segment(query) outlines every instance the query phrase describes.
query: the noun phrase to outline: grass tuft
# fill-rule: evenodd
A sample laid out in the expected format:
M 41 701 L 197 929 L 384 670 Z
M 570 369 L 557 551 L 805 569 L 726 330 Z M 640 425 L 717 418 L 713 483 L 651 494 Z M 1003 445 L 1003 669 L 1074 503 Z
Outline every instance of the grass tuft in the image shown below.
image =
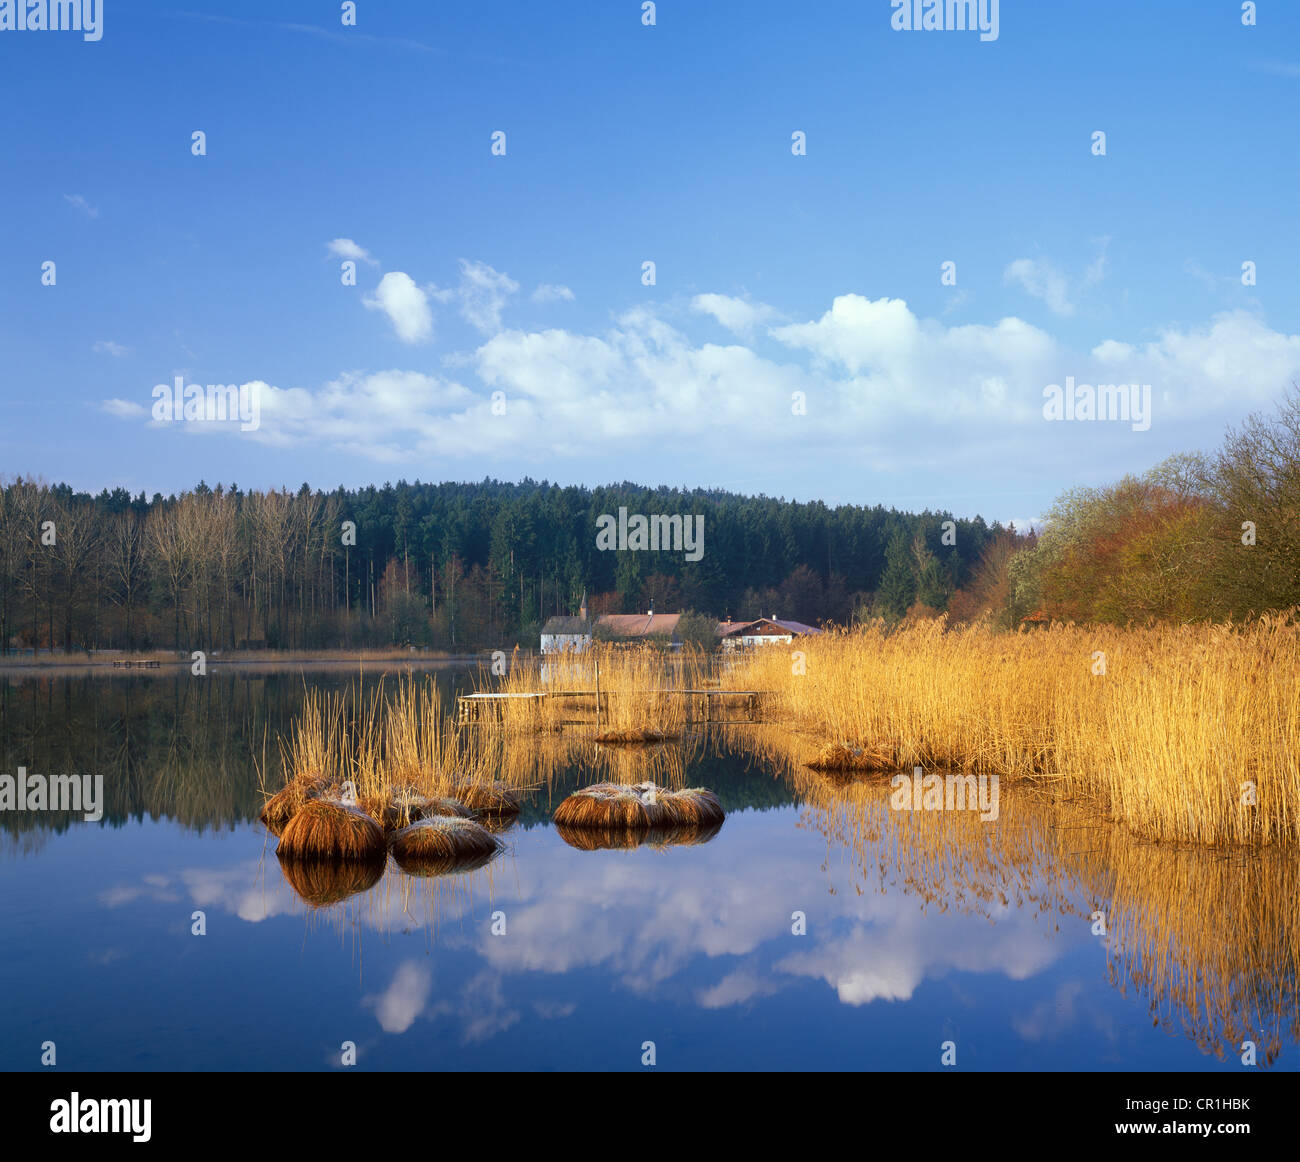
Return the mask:
M 502 842 L 475 821 L 456 816 L 437 816 L 419 821 L 397 832 L 393 837 L 392 850 L 394 858 L 403 871 L 419 875 L 434 875 L 482 867 L 502 849 Z
M 383 830 L 377 822 L 358 807 L 335 800 L 314 799 L 306 802 L 288 822 L 281 833 L 277 854 L 286 859 L 382 861 L 386 848 Z
M 708 790 L 696 788 L 673 791 L 648 782 L 630 785 L 598 783 L 574 793 L 564 800 L 554 812 L 553 819 L 557 826 L 573 829 L 593 828 L 608 831 L 645 830 L 656 828 L 690 827 L 695 828 L 721 824 L 725 814 L 716 796 Z

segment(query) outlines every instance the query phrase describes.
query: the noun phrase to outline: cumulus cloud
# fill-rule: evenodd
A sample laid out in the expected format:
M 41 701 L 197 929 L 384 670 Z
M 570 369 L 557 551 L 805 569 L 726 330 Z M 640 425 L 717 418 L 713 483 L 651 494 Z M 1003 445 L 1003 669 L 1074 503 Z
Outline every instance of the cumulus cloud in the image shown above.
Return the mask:
M 370 374 L 348 373 L 315 391 L 299 388 L 283 389 L 260 383 L 261 427 L 249 436 L 261 442 L 284 445 L 319 442 L 385 462 L 396 462 L 423 454 L 444 454 L 473 444 L 463 433 L 471 426 L 490 438 L 490 400 L 453 381 L 413 371 L 390 370 Z
M 757 327 L 774 316 L 774 309 L 765 304 L 754 304 L 742 299 L 724 295 L 711 293 L 696 295 L 691 301 L 692 310 L 710 315 L 720 324 L 737 335 L 746 336 L 751 335 Z
M 563 285 L 542 283 L 536 288 L 531 297 L 534 302 L 543 303 L 550 303 L 562 301 L 573 301 L 575 297 L 574 292 L 568 287 Z
M 399 339 L 408 344 L 420 343 L 429 340 L 433 331 L 433 319 L 426 292 L 406 273 L 395 271 L 384 275 L 372 296 L 363 300 L 366 307 L 382 311 L 389 319 Z
M 432 987 L 432 976 L 428 968 L 413 961 L 404 961 L 397 969 L 388 987 L 383 993 L 363 998 L 363 1004 L 374 1011 L 381 1027 L 386 1033 L 399 1034 L 406 1032 L 427 1007 Z
M 1248 311 L 1240 309 L 1218 313 L 1204 326 L 1189 329 L 1165 328 L 1157 339 L 1140 345 L 1108 339 L 1094 347 L 1091 354 L 1107 381 L 1149 382 L 1167 406 L 1191 411 L 1208 409 L 1226 399 L 1249 406 L 1267 401 L 1300 376 L 1300 337 L 1271 330 L 1260 318 Z
M 123 357 L 129 354 L 129 349 L 112 341 L 98 341 L 93 346 L 93 350 L 96 352 L 109 354 L 115 357 Z
M 595 463 L 661 446 L 688 465 L 703 454 L 716 464 L 732 452 L 748 466 L 801 456 L 823 458 L 834 450 L 853 454 L 864 468 L 882 472 L 984 463 L 997 441 L 1015 441 L 1019 454 L 1059 467 L 1073 449 L 1095 458 L 1098 440 L 1112 440 L 1119 456 L 1142 456 L 1127 425 L 1044 425 L 1043 389 L 1052 383 L 1151 384 L 1153 422 L 1162 425 L 1230 415 L 1265 404 L 1300 377 L 1300 336 L 1273 330 L 1258 316 L 1242 309 L 1218 315 L 1204 325 L 1169 327 L 1155 336 L 1104 337 L 1082 350 L 1017 317 L 960 325 L 918 315 L 902 299 L 837 296 L 819 317 L 767 328 L 775 350 L 760 354 L 747 342 L 699 342 L 646 305 L 626 312 L 599 331 L 498 329 L 475 348 L 444 356 L 442 374 L 399 369 L 348 373 L 316 388 L 260 386 L 261 427 L 246 438 L 278 445 L 317 443 L 383 463 L 415 462 L 432 457 L 465 463 L 551 464 L 564 458 Z M 408 342 L 432 332 L 428 296 L 405 275 L 387 275 L 376 301 Z M 486 326 L 514 284 L 490 268 L 467 263 Z M 737 451 L 717 434 L 743 426 L 747 437 Z M 139 415 L 122 401 L 103 401 L 109 414 Z M 780 481 L 774 474 L 754 481 L 760 490 Z M 805 413 L 791 411 L 796 399 L 806 401 Z
M 334 239 L 326 245 L 331 254 L 345 259 L 365 262 L 371 265 L 378 265 L 377 260 L 364 248 L 351 239 L 339 237 Z

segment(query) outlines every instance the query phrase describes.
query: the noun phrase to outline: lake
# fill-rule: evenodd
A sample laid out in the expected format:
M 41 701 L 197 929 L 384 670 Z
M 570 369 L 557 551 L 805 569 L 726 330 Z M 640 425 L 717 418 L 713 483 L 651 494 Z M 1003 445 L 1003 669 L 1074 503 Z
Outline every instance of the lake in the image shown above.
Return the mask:
M 376 884 L 323 908 L 310 905 L 286 878 L 262 824 L 260 768 L 279 787 L 279 745 L 309 688 L 341 689 L 357 672 L 215 670 L 206 679 L 160 674 L 0 678 L 0 770 L 104 776 L 105 816 L 97 823 L 51 813 L 0 812 L 0 988 L 0 1067 L 39 1070 L 43 1042 L 54 1042 L 61 1070 L 342 1070 L 345 1042 L 362 1070 L 640 1069 L 650 1041 L 657 1069 L 939 1069 L 945 1042 L 962 1070 L 1241 1071 L 1240 1041 L 1257 1041 L 1260 1069 L 1297 1069 L 1296 867 L 1279 853 L 1213 853 L 1137 842 L 1088 810 L 1003 781 L 998 819 L 982 822 L 972 813 L 891 810 L 887 780 L 843 783 L 791 768 L 780 759 L 779 725 L 709 727 L 653 752 L 616 753 L 582 739 L 537 742 L 539 775 L 502 853 L 485 868 L 458 875 L 411 878 L 390 865 Z M 548 820 L 564 795 L 595 778 L 641 775 L 715 790 L 728 816 L 708 842 L 589 852 L 568 845 Z M 448 703 L 471 682 L 467 669 L 434 671 Z

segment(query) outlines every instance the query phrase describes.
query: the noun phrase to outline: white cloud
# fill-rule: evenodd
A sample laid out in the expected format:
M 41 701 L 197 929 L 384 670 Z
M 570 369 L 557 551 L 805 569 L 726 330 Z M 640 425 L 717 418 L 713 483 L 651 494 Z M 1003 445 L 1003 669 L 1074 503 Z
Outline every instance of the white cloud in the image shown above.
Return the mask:
M 1167 327 L 1157 340 L 1138 345 L 1108 339 L 1095 346 L 1091 354 L 1109 381 L 1149 383 L 1166 405 L 1188 414 L 1208 410 L 1225 401 L 1247 406 L 1267 402 L 1300 377 L 1300 336 L 1273 331 L 1255 314 L 1241 309 L 1219 313 L 1206 325 L 1188 330 Z
M 371 256 L 369 252 L 350 238 L 336 238 L 326 245 L 331 254 L 346 259 L 365 262 L 372 265 L 378 265 L 377 260 Z
M 717 1009 L 750 1002 L 759 998 L 772 995 L 779 991 L 779 982 L 774 979 L 764 979 L 754 968 L 746 967 L 730 972 L 714 985 L 707 988 L 696 990 L 695 997 L 700 1007 L 706 1009 Z
M 123 357 L 129 354 L 129 348 L 111 341 L 98 341 L 93 346 L 94 352 L 106 353 L 116 357 Z
M 738 335 L 745 336 L 752 334 L 755 328 L 772 318 L 775 313 L 773 309 L 765 304 L 754 304 L 735 297 L 712 293 L 696 295 L 691 301 L 692 310 L 710 315 L 724 327 Z
M 575 297 L 574 292 L 568 287 L 563 285 L 542 283 L 536 288 L 531 297 L 534 302 L 543 303 L 550 303 L 562 301 L 573 301 Z
M 386 1033 L 399 1034 L 406 1032 L 427 1007 L 432 987 L 432 977 L 428 968 L 413 961 L 404 961 L 398 968 L 388 988 L 380 994 L 363 998 L 363 1005 L 374 1010 L 381 1027 Z
M 124 400 L 117 397 L 100 401 L 99 410 L 114 417 L 127 419 L 142 417 L 149 414 L 149 410 L 140 403 Z
M 971 462 L 1011 440 L 1058 469 L 1076 446 L 1095 456 L 1097 440 L 1133 434 L 1126 425 L 1092 426 L 1043 424 L 1043 388 L 1073 376 L 1078 383 L 1151 383 L 1154 423 L 1189 421 L 1264 404 L 1300 377 L 1300 336 L 1277 332 L 1247 311 L 1228 312 L 1197 328 L 1171 327 L 1154 339 L 1103 338 L 1089 351 L 1066 346 L 1051 334 L 1019 318 L 956 326 L 916 315 L 902 299 L 839 295 L 819 318 L 767 330 L 787 351 L 767 358 L 741 342 L 695 343 L 648 306 L 627 311 L 599 334 L 560 329 L 498 331 L 475 349 L 446 356 L 443 375 L 403 369 L 347 373 L 316 389 L 261 387 L 261 427 L 247 438 L 276 445 L 320 444 L 385 464 L 429 459 L 527 466 L 564 460 L 613 462 L 658 446 L 689 463 L 702 455 L 717 463 L 734 450 L 718 432 L 745 430 L 737 457 L 824 457 L 850 451 L 868 471 L 930 470 L 965 455 Z M 805 393 L 807 415 L 791 414 L 795 392 Z M 493 392 L 504 395 L 504 414 L 492 407 Z M 415 320 L 407 334 L 427 333 Z M 392 300 L 411 290 L 409 278 Z
M 509 297 L 519 290 L 519 284 L 503 273 L 497 271 L 484 262 L 461 260 L 461 281 L 457 293 L 461 303 L 461 315 L 483 334 L 493 334 L 501 329 L 501 314 Z
M 1043 301 L 1053 313 L 1063 316 L 1074 315 L 1075 308 L 1069 299 L 1068 290 L 1065 278 L 1048 261 L 1023 258 L 1013 261 L 1004 272 L 1004 282 L 1017 284 L 1030 295 Z
M 97 219 L 99 215 L 98 209 L 93 206 L 80 194 L 69 195 L 65 193 L 63 196 L 66 202 L 84 213 L 89 219 Z
M 363 300 L 366 308 L 382 310 L 388 317 L 399 339 L 408 344 L 424 342 L 432 336 L 433 320 L 426 293 L 405 272 L 389 272 L 383 276 L 373 296 Z

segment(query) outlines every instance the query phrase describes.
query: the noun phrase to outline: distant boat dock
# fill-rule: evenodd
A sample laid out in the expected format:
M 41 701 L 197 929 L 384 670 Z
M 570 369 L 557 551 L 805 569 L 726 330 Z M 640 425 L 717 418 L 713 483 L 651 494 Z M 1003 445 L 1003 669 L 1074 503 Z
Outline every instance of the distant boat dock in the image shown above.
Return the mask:
M 707 687 L 703 688 L 673 688 L 645 691 L 634 695 L 650 700 L 662 698 L 685 698 L 689 700 L 687 721 L 693 723 L 751 723 L 760 722 L 764 701 L 772 692 L 756 690 L 738 690 Z M 480 692 L 457 697 L 458 720 L 463 723 L 481 722 L 503 717 L 509 706 L 522 703 L 531 706 L 539 717 L 545 702 L 549 699 L 576 701 L 588 700 L 590 709 L 599 715 L 608 711 L 610 691 L 584 689 L 528 692 Z M 741 709 L 746 717 L 736 718 L 721 717 L 720 713 L 734 713 Z M 701 713 L 691 714 L 693 708 L 698 708 Z M 736 706 L 736 700 L 741 700 L 742 706 Z

